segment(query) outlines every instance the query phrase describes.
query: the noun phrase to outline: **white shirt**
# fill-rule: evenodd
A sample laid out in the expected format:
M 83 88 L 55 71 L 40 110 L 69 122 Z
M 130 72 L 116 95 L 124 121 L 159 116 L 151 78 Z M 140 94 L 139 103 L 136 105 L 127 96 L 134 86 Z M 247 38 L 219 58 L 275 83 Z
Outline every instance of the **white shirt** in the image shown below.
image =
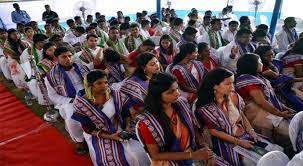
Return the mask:
M 30 48 L 25 49 L 22 53 L 20 57 L 20 63 L 24 63 L 29 61 L 30 54 L 29 56 L 28 50 Z M 42 48 L 41 50 L 35 49 L 37 50 L 38 58 L 39 56 L 39 62 L 42 58 Z
M 66 34 L 63 39 L 63 41 L 68 43 L 72 45 L 73 45 L 79 42 L 81 44 L 85 42 L 86 40 L 86 39 L 85 35 L 80 35 L 82 36 L 77 37 L 72 33 L 68 34 Z
M 73 98 L 66 97 L 58 94 L 55 90 L 51 85 L 46 77 L 45 78 L 45 84 L 47 88 L 48 94 L 49 97 L 52 102 L 56 105 L 64 104 L 69 103 L 72 99 Z M 70 71 L 66 71 L 66 72 L 70 79 L 73 85 L 76 90 L 76 92 L 78 92 L 84 88 L 83 86 L 83 82 L 82 81 L 78 75 L 75 71 L 73 67 Z
M 150 36 L 149 32 L 147 30 L 141 29 L 140 30 L 140 34 L 145 38 L 149 38 Z
M 275 40 L 277 41 L 275 41 L 277 45 L 280 52 L 285 52 L 287 51 L 289 46 L 292 43 L 289 43 L 288 37 L 286 32 L 284 32 L 286 31 L 282 29 L 282 31 L 281 31 L 275 35 Z
M 237 31 L 233 32 L 232 33 L 229 29 L 223 33 L 222 38 L 230 42 L 233 41 L 234 41 L 236 33 L 237 33 Z

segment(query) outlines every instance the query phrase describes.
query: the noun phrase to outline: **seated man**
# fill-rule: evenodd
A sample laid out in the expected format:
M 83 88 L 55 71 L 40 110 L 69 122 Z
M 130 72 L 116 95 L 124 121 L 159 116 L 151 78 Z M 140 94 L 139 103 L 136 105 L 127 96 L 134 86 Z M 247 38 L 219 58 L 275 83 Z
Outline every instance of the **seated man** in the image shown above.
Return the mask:
M 88 34 L 86 38 L 87 40 L 86 45 L 82 46 L 81 49 L 83 51 L 78 52 L 75 57 L 76 62 L 79 62 L 86 66 L 91 70 L 97 68 L 99 68 L 99 64 L 100 66 L 102 59 L 103 61 L 103 55 L 102 57 L 98 56 L 101 54 L 99 52 L 103 49 L 98 46 L 97 45 L 98 36 L 94 34 Z
M 235 40 L 224 47 L 226 48 L 223 49 L 222 65 L 223 66 L 230 70 L 234 72 L 236 72 L 236 65 L 237 61 L 240 57 L 246 53 L 250 53 L 254 52 L 256 48 L 255 47 L 251 41 L 252 37 L 252 32 L 249 30 L 244 28 L 242 29 L 241 29 L 237 32 Z
M 50 100 L 55 104 L 55 108 L 59 109 L 59 112 L 65 121 L 65 127 L 67 131 L 71 137 L 76 143 L 76 152 L 79 154 L 83 154 L 87 152 L 87 147 L 86 149 L 83 135 L 83 131 L 80 123 L 72 119 L 71 117 L 74 111 L 73 105 L 73 101 L 79 91 L 83 89 L 83 80 L 85 76 L 88 72 L 88 69 L 84 65 L 78 64 L 72 62 L 72 52 L 65 47 L 60 47 L 55 50 L 54 54 L 58 60 L 58 64 L 52 68 L 50 72 L 47 75 L 45 82 Z
M 297 40 L 298 40 L 298 34 L 295 28 L 297 23 L 294 17 L 287 17 L 284 21 L 284 25 L 282 31 L 276 34 L 276 41 L 280 52 L 286 52 L 288 49 L 289 45 L 293 43 Z
M 85 41 L 85 30 L 84 28 L 79 26 L 80 27 L 76 27 L 75 31 L 72 33 L 66 34 L 63 39 L 63 41 L 68 43 L 72 45 L 76 50 L 80 48 L 80 47 Z
M 142 43 L 145 39 L 144 36 L 140 34 L 139 25 L 135 23 L 132 23 L 130 26 L 130 34 L 126 37 L 123 39 L 123 41 L 129 52 L 130 52 L 138 48 Z

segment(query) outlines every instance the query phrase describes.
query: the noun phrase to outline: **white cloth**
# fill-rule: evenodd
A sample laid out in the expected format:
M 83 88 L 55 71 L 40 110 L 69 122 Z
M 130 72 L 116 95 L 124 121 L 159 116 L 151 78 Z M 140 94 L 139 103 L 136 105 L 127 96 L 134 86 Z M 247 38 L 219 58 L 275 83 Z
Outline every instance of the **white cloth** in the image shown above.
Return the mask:
M 88 63 L 88 64 L 84 62 L 79 58 L 83 51 L 79 51 L 81 52 L 76 53 L 73 60 L 74 62 L 79 63 L 79 62 L 84 65 L 88 67 L 90 70 L 94 69 L 94 65 L 93 62 Z M 97 46 L 94 50 L 89 48 L 89 49 L 92 53 L 94 57 L 95 58 L 98 52 L 101 48 Z M 102 61 L 104 57 L 102 57 L 104 56 L 100 57 L 101 61 Z
M 28 52 L 28 49 L 32 49 L 33 48 L 28 48 L 24 50 L 20 56 L 20 63 L 24 63 L 29 61 L 30 55 Z M 39 62 L 42 58 L 42 48 L 41 50 L 35 49 L 37 50 L 38 58 L 39 56 Z
M 119 40 L 117 41 L 119 42 L 114 43 L 114 47 L 110 47 L 106 44 L 108 43 L 105 43 L 105 48 L 111 48 L 119 53 L 124 56 L 126 56 L 130 53 L 129 52 L 125 45 L 123 41 Z M 119 49 L 119 45 L 120 45 L 122 49 L 122 53 Z
M 287 34 L 285 31 L 286 30 L 281 29 L 283 30 L 279 32 L 275 35 L 275 40 L 277 41 L 275 41 L 278 46 L 279 52 L 286 52 L 288 49 L 290 43 L 289 42 Z
M 258 161 L 257 166 L 286 166 L 286 165 L 289 161 L 289 159 L 283 152 L 277 151 L 271 151 L 273 152 L 269 152 L 266 154 Z
M 63 41 L 68 43 L 72 45 L 76 44 L 77 43 L 83 44 L 86 40 L 86 39 L 85 35 L 80 35 L 82 36 L 77 37 L 72 33 L 68 33 L 70 34 L 66 34 L 63 39 Z
M 296 114 L 292 119 L 289 126 L 289 135 L 294 151 L 297 151 L 296 145 L 297 143 L 297 137 L 299 133 L 299 131 L 303 129 L 303 112 L 300 112 Z
M 135 49 L 136 49 L 141 45 L 143 41 L 142 42 L 139 36 L 138 38 L 134 38 L 135 45 Z M 122 42 L 124 42 L 126 37 L 119 40 Z M 145 39 L 143 35 L 143 40 L 147 39 L 146 38 Z
M 209 29 L 209 26 L 203 26 L 203 23 L 199 28 L 200 35 L 203 36 L 205 33 L 206 35 Z
M 288 162 L 286 166 L 302 166 L 303 164 L 303 151 L 301 151 L 301 152 L 297 154 Z
M 150 36 L 149 32 L 147 30 L 141 29 L 140 30 L 140 34 L 145 38 L 149 38 Z
M 8 57 L 7 62 L 8 67 L 11 73 L 11 77 L 14 83 L 17 88 L 27 88 L 27 85 L 25 81 L 25 73 L 22 68 L 20 64 L 15 60 L 10 57 Z
M 62 117 L 65 121 L 65 128 L 68 132 L 73 140 L 76 142 L 82 142 L 84 141 L 83 130 L 81 126 L 80 122 L 73 120 L 71 117 L 74 112 L 73 104 L 69 102 L 73 99 L 71 98 L 59 95 L 55 90 L 50 84 L 47 78 L 45 78 L 45 84 L 47 88 L 49 99 L 55 104 L 55 108 L 59 109 L 59 112 Z M 75 88 L 77 92 L 78 92 L 83 89 L 83 83 L 73 68 L 69 71 L 66 71 L 66 72 Z
M 232 47 L 237 45 L 233 40 L 232 42 L 225 46 L 225 48 L 223 50 L 221 60 L 222 58 L 222 66 L 223 66 L 235 73 L 237 68 L 236 67 L 237 62 L 241 55 L 240 54 L 239 52 L 234 59 L 230 58 Z
M 230 42 L 234 41 L 236 33 L 237 33 L 237 31 L 233 32 L 235 33 L 231 32 L 229 29 L 223 33 L 222 38 Z
M 4 76 L 7 80 L 12 80 L 11 74 L 8 66 L 8 61 L 6 57 L 5 56 L 1 56 L 0 59 L 0 72 L 2 72 Z M 0 47 L 0 55 L 4 55 L 2 54 L 1 53 L 2 49 Z
M 204 33 L 203 35 L 198 36 L 197 41 L 197 43 L 205 42 L 205 43 L 209 44 L 209 45 L 211 48 L 210 43 L 210 38 L 208 33 Z M 216 36 L 218 39 L 217 40 L 219 43 L 218 42 L 219 46 L 220 47 L 224 46 L 222 44 L 221 38 L 219 34 L 221 32 L 216 32 L 217 35 Z

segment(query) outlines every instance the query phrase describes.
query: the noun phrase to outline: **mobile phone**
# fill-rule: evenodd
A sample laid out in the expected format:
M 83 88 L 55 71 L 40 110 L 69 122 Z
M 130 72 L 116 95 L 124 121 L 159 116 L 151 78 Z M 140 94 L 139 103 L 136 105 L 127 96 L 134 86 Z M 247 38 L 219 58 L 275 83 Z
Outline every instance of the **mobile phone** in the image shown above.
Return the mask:
M 264 148 L 269 144 L 259 141 L 258 141 L 253 145 L 263 148 Z
M 122 131 L 119 133 L 119 137 L 123 139 L 124 140 L 128 140 L 132 138 L 132 134 L 128 132 L 124 131 Z

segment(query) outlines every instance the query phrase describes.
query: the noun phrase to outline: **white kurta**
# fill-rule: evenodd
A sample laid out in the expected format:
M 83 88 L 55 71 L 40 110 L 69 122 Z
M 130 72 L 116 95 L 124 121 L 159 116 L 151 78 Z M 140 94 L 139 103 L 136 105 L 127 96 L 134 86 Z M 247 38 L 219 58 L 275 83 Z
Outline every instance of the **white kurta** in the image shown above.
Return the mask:
M 234 41 L 236 33 L 237 33 L 237 31 L 233 32 L 232 33 L 229 29 L 223 33 L 222 38 L 230 42 Z
M 28 52 L 28 49 L 30 48 L 28 48 L 24 50 L 20 56 L 20 63 L 24 63 L 29 61 L 30 56 Z M 39 57 L 39 62 L 42 58 L 42 49 L 40 50 L 36 49 L 37 51 L 37 53 Z
M 79 122 L 72 119 L 71 117 L 74 112 L 73 104 L 69 102 L 73 99 L 72 98 L 66 97 L 58 94 L 55 90 L 50 84 L 47 78 L 45 78 L 45 84 L 47 88 L 49 99 L 55 104 L 55 108 L 59 109 L 59 112 L 62 117 L 65 121 L 65 127 L 68 132 L 73 140 L 76 142 L 83 142 L 84 140 L 83 134 L 83 130 L 80 123 Z M 76 92 L 78 92 L 83 89 L 83 83 L 82 81 L 73 68 L 69 71 L 66 71 L 66 72 L 70 79 L 76 90 Z
M 123 41 L 119 40 L 118 41 L 118 42 L 114 44 L 114 47 L 110 47 L 106 44 L 105 43 L 105 48 L 109 48 L 108 47 L 113 49 L 122 55 L 126 56 L 130 53 L 129 52 L 125 45 Z M 122 52 L 119 50 L 119 46 L 117 45 L 120 45 L 122 49 L 121 48 Z
M 289 42 L 287 34 L 285 31 L 286 30 L 283 30 L 281 31 L 275 35 L 275 40 L 277 41 L 275 41 L 278 47 L 280 53 L 281 52 L 286 52 L 288 50 L 290 42 L 289 44 Z
M 234 59 L 230 58 L 232 47 L 237 45 L 233 40 L 232 42 L 225 46 L 224 50 L 223 48 L 223 53 L 221 58 L 222 60 L 222 66 L 223 66 L 232 71 L 232 72 L 236 72 L 237 67 L 236 66 L 237 62 L 241 55 L 240 54 L 239 52 Z
M 76 44 L 77 43 L 83 44 L 86 40 L 86 39 L 85 35 L 80 35 L 82 36 L 77 37 L 72 33 L 68 33 L 70 34 L 66 34 L 63 39 L 63 41 L 68 43 L 72 45 Z

